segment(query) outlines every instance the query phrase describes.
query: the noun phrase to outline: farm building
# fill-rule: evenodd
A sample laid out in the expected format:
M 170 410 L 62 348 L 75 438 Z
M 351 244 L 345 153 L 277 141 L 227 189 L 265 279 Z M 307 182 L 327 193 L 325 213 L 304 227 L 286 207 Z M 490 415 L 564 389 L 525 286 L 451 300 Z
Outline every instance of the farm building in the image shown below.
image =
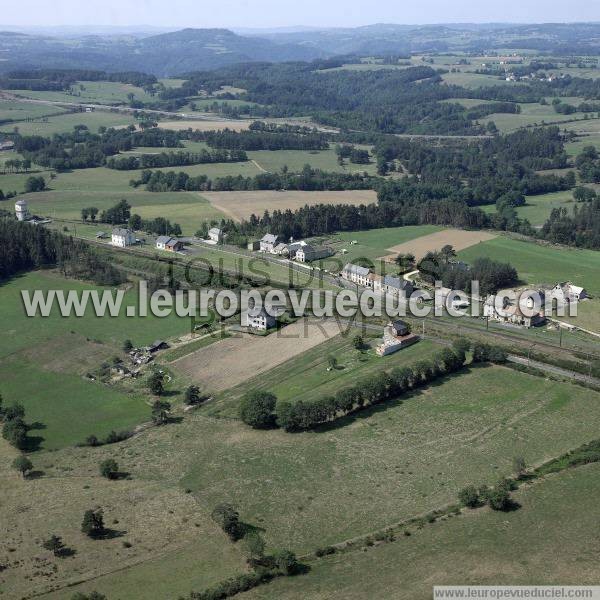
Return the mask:
M 283 243 L 278 243 L 274 248 L 272 252 L 277 255 L 284 256 L 290 255 L 289 254 L 289 250 L 288 245 Z
M 343 278 L 356 284 L 365 286 L 366 287 L 371 287 L 372 283 L 369 279 L 370 272 L 368 268 L 349 263 L 344 266 L 341 274 Z
M 588 298 L 587 291 L 582 287 L 576 286 L 570 282 L 565 282 L 563 283 L 557 283 L 555 287 L 551 291 L 551 295 L 560 301 L 561 299 L 564 303 L 573 302 L 577 302 Z
M 133 232 L 129 229 L 120 228 L 116 228 L 112 230 L 111 244 L 120 247 L 124 247 L 135 244 L 136 241 Z
M 506 302 L 503 308 L 496 307 L 496 295 L 491 295 L 485 300 L 483 313 L 484 317 L 504 323 L 512 324 L 527 328 L 543 324 L 546 320 L 543 311 L 536 312 L 531 316 L 524 314 L 520 306 Z M 527 301 L 527 308 L 533 309 L 533 300 Z
M 247 249 L 251 251 L 256 251 L 260 249 L 260 241 L 258 240 L 248 241 Z
M 208 239 L 218 244 L 222 242 L 224 237 L 223 232 L 220 228 L 214 227 L 208 230 Z
M 323 246 L 319 247 L 306 244 L 306 245 L 298 249 L 295 254 L 295 260 L 299 262 L 310 262 L 321 259 L 326 258 L 330 256 L 334 253 L 331 249 Z
M 255 308 L 250 308 L 242 314 L 242 318 L 241 325 L 243 326 L 262 331 L 268 330 L 276 325 L 276 318 L 269 314 L 263 306 L 259 309 Z
M 300 241 L 296 242 L 291 242 L 288 246 L 289 259 L 294 259 L 297 252 L 300 249 L 307 245 L 308 244 L 304 241 Z
M 402 278 L 386 275 L 383 279 L 382 287 L 384 292 L 398 297 L 402 296 L 408 298 L 414 291 L 414 286 L 411 281 Z
M 376 353 L 380 356 L 386 356 L 398 351 L 415 343 L 419 340 L 419 336 L 411 333 L 406 323 L 400 320 L 389 323 L 384 329 L 384 334 L 381 342 L 376 349 Z
M 183 243 L 176 239 L 169 236 L 159 236 L 156 241 L 156 248 L 162 250 L 174 252 L 181 250 L 183 247 Z
M 265 234 L 260 241 L 260 251 L 265 252 L 272 253 L 273 249 L 277 244 L 278 236 L 271 234 Z
M 169 346 L 166 342 L 161 340 L 157 340 L 151 344 L 147 347 L 147 351 L 153 353 L 158 351 L 161 350 L 169 348 Z
M 15 145 L 13 141 L 11 140 L 8 140 L 4 141 L 0 141 L 0 151 L 10 151 L 14 150 Z
M 98 239 L 105 239 L 109 236 L 108 235 L 106 232 L 100 231 L 96 233 L 95 238 Z

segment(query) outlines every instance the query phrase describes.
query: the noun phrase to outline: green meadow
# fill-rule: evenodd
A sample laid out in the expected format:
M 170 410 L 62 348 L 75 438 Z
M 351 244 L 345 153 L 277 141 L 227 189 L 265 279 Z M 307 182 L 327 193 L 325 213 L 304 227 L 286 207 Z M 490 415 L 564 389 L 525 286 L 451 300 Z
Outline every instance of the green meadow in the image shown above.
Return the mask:
M 531 285 L 554 283 L 561 281 L 569 281 L 586 288 L 591 294 L 600 294 L 600 255 L 597 251 L 569 248 L 548 246 L 514 239 L 504 236 L 500 236 L 492 240 L 478 244 L 459 252 L 459 257 L 467 262 L 472 261 L 479 257 L 485 257 L 510 263 L 517 269 L 521 280 Z

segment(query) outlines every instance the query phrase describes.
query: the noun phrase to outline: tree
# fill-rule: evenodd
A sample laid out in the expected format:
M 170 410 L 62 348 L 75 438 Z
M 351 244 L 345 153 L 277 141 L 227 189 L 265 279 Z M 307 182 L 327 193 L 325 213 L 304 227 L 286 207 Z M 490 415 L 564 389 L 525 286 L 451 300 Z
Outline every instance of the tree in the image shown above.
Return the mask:
M 26 450 L 28 438 L 27 437 L 28 428 L 24 421 L 20 418 L 9 420 L 5 420 L 2 430 L 3 437 L 13 446 L 20 450 Z
M 239 518 L 239 514 L 231 504 L 223 503 L 216 506 L 212 512 L 211 517 L 222 529 L 229 537 L 233 541 L 235 541 L 242 538 L 244 534 L 244 527 Z
M 292 575 L 298 571 L 299 564 L 295 554 L 288 550 L 282 550 L 273 554 L 273 558 L 276 566 L 282 573 L 288 575 Z
M 332 370 L 336 369 L 338 363 L 337 359 L 333 354 L 329 354 L 327 357 L 328 365 L 329 365 L 329 369 Z
M 500 511 L 505 511 L 509 508 L 511 503 L 509 491 L 505 487 L 501 486 L 497 486 L 489 491 L 487 495 L 487 500 L 490 506 L 493 510 Z
M 12 465 L 14 469 L 20 471 L 24 479 L 28 471 L 31 471 L 33 468 L 33 464 L 25 455 L 20 455 L 14 459 Z
M 81 217 L 84 222 L 86 222 L 88 218 L 90 213 L 88 208 L 82 208 L 81 211 Z
M 276 396 L 272 393 L 260 391 L 250 391 L 244 395 L 240 402 L 239 411 L 239 415 L 243 422 L 252 427 L 258 429 L 267 429 L 273 427 L 275 423 L 275 414 Z
M 44 177 L 40 176 L 35 177 L 33 176 L 27 179 L 25 183 L 25 192 L 28 193 L 35 192 L 39 192 L 44 190 L 46 186 L 45 182 Z
M 3 417 L 4 421 L 10 421 L 18 419 L 23 419 L 25 416 L 25 409 L 23 405 L 19 403 L 14 403 L 3 410 Z
M 415 256 L 411 253 L 401 253 L 396 256 L 394 260 L 395 264 L 399 266 L 403 271 L 405 271 L 415 266 Z
M 201 400 L 200 389 L 197 385 L 190 385 L 185 391 L 184 398 L 184 402 L 188 405 L 192 405 L 199 404 Z
M 91 538 L 97 538 L 102 536 L 105 530 L 104 528 L 103 513 L 101 509 L 89 509 L 84 514 L 81 529 L 82 532 Z
M 458 497 L 460 502 L 465 506 L 471 508 L 477 507 L 480 503 L 480 498 L 478 490 L 474 486 L 470 485 L 460 490 Z
M 102 476 L 108 479 L 117 479 L 119 472 L 119 467 L 117 462 L 113 459 L 106 459 L 100 463 L 99 468 Z
M 128 353 L 132 351 L 134 347 L 132 342 L 130 339 L 126 339 L 123 343 L 123 351 L 126 353 Z
M 96 217 L 99 211 L 100 210 L 96 207 L 89 207 L 89 214 L 92 222 L 94 222 L 96 221 Z
M 164 391 L 164 375 L 155 370 L 151 375 L 148 381 L 148 386 L 151 393 L 157 396 L 163 395 Z
M 364 347 L 364 340 L 362 336 L 358 335 L 356 335 L 353 339 L 353 345 L 355 349 L 360 350 Z
M 169 423 L 169 412 L 171 408 L 171 403 L 161 400 L 156 400 L 152 406 L 152 421 L 157 425 L 163 425 Z
M 57 557 L 61 555 L 64 551 L 66 546 L 62 541 L 61 537 L 53 534 L 50 538 L 43 542 L 42 546 L 45 549 L 53 552 L 54 556 Z

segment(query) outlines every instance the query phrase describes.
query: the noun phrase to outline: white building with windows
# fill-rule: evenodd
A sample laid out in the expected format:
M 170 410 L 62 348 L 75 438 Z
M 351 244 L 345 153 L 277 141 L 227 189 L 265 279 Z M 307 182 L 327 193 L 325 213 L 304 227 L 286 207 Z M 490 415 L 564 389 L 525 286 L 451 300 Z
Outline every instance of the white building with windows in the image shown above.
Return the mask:
M 113 246 L 124 247 L 129 246 L 135 244 L 136 240 L 133 232 L 129 229 L 119 228 L 115 228 L 112 232 L 111 243 Z
M 260 241 L 260 251 L 265 252 L 272 253 L 274 249 L 277 244 L 278 236 L 271 234 L 265 234 Z
M 267 312 L 263 306 L 259 309 L 255 308 L 250 308 L 242 313 L 241 325 L 244 327 L 248 327 L 256 330 L 265 331 L 275 326 L 277 322 L 276 318 Z
M 208 239 L 218 244 L 222 242 L 223 240 L 223 232 L 220 228 L 214 227 L 208 230 Z

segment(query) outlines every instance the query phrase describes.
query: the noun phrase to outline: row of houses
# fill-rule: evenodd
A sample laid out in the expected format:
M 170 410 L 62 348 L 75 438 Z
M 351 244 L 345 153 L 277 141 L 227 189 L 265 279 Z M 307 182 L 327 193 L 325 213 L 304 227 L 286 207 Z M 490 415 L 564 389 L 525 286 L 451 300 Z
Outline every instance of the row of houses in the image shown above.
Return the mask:
M 408 298 L 413 294 L 415 288 L 413 283 L 400 277 L 389 275 L 380 275 L 373 272 L 368 268 L 348 263 L 344 267 L 341 273 L 342 278 L 353 283 L 374 290 L 372 291 Z
M 280 241 L 278 236 L 273 234 L 265 234 L 262 239 L 248 244 L 248 249 L 285 257 L 298 262 L 305 263 L 322 259 L 333 255 L 334 251 L 327 247 L 323 246 L 315 246 L 304 241 L 300 241 L 287 243 Z

